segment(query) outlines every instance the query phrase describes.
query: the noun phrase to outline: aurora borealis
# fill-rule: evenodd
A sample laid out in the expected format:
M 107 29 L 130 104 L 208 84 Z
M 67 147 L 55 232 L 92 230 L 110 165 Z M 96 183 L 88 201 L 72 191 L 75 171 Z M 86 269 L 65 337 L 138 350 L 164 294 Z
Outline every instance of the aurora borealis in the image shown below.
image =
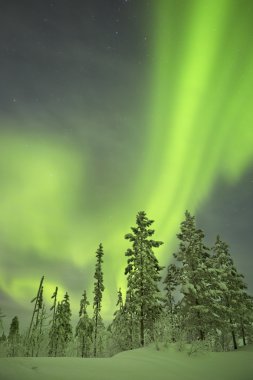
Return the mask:
M 81 1 L 56 0 L 48 1 L 5 1 L 0 4 L 2 58 L 1 63 L 0 120 L 0 289 L 2 308 L 5 313 L 27 313 L 40 278 L 43 273 L 46 279 L 45 292 L 49 298 L 56 284 L 63 291 L 69 291 L 75 314 L 82 291 L 86 288 L 91 298 L 92 292 L 95 251 L 99 243 L 103 242 L 105 253 L 105 284 L 106 288 L 103 310 L 104 318 L 110 318 L 113 311 L 118 287 L 124 287 L 125 250 L 127 246 L 123 236 L 134 223 L 137 211 L 145 210 L 150 218 L 155 219 L 156 238 L 166 242 L 160 251 L 159 258 L 163 266 L 167 264 L 175 248 L 175 237 L 186 208 L 197 215 L 211 243 L 218 232 L 228 240 L 237 263 L 245 270 L 244 262 L 251 263 L 252 234 L 249 227 L 252 208 L 253 164 L 253 78 L 252 25 L 253 5 L 251 1 L 220 0 L 190 1 L 151 1 L 115 0 L 103 2 L 97 0 Z M 252 286 L 248 272 L 245 280 Z M 232 224 L 231 209 L 236 220 Z

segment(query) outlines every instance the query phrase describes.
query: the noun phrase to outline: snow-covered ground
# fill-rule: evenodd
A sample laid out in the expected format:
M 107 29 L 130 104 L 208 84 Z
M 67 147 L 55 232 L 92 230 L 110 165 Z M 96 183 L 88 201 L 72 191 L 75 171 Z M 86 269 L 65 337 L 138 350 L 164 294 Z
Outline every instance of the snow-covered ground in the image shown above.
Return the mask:
M 236 352 L 214 353 L 200 353 L 193 356 L 189 356 L 184 352 L 178 352 L 172 347 L 158 351 L 152 346 L 145 348 L 121 353 L 111 358 L 96 359 L 68 358 L 0 358 L 0 380 L 28 380 L 32 379 L 41 380 L 126 380 L 241 380 L 253 380 L 253 344 L 245 349 L 240 349 Z

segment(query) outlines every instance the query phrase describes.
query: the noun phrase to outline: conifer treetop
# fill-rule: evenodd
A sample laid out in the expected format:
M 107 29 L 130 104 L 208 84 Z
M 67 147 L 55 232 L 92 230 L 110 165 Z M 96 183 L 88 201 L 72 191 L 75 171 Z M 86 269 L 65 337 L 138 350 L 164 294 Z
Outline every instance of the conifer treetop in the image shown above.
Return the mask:
M 93 294 L 94 292 L 94 297 L 93 308 L 98 309 L 99 313 L 101 309 L 102 293 L 104 291 L 102 267 L 103 259 L 102 259 L 104 254 L 103 250 L 103 246 L 101 242 L 96 252 L 96 256 L 97 260 L 95 267 L 95 271 L 94 278 L 95 278 L 94 289 Z
M 19 321 L 17 316 L 15 316 L 12 320 L 10 327 L 8 338 L 8 339 L 12 339 L 11 338 L 19 333 Z
M 87 315 L 87 311 L 86 309 L 89 304 L 90 304 L 88 300 L 87 301 L 87 297 L 86 290 L 84 290 L 80 303 L 79 317 L 85 316 Z
M 136 222 L 137 226 L 133 227 L 131 227 L 131 229 L 133 233 L 129 233 L 125 235 L 125 239 L 130 240 L 128 241 L 136 243 L 139 237 L 141 236 L 143 240 L 147 239 L 153 235 L 155 231 L 154 229 L 150 229 L 149 227 L 154 223 L 154 220 L 149 220 L 144 211 L 139 211 L 136 217 Z M 160 241 L 155 241 L 151 239 L 150 240 L 146 240 L 146 243 L 149 244 L 150 248 L 153 247 L 158 247 L 164 243 Z

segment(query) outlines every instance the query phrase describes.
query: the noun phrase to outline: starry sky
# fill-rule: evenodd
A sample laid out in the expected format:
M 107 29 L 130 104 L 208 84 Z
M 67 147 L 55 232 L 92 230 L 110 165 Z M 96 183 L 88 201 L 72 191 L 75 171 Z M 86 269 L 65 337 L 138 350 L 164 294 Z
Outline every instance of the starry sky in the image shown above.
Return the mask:
M 232 255 L 239 271 L 243 272 L 252 294 L 253 290 L 252 274 L 253 154 L 253 53 L 252 49 L 253 27 L 253 3 L 249 0 L 105 0 L 22 0 L 0 0 L 0 280 L 0 305 L 8 319 L 17 314 L 25 319 L 31 311 L 30 299 L 34 296 L 41 276 L 45 275 L 45 295 L 48 300 L 57 284 L 63 292 L 69 291 L 74 315 L 77 311 L 83 289 L 87 289 L 91 302 L 96 249 L 101 241 L 104 246 L 104 276 L 105 290 L 102 315 L 109 320 L 114 310 L 118 286 L 125 290 L 124 274 L 126 242 L 123 237 L 135 223 L 136 212 L 143 209 L 155 222 L 156 238 L 165 242 L 157 255 L 162 265 L 168 264 L 177 245 L 176 236 L 186 208 L 195 214 L 198 226 L 205 230 L 207 244 L 212 246 L 218 233 L 230 246 Z

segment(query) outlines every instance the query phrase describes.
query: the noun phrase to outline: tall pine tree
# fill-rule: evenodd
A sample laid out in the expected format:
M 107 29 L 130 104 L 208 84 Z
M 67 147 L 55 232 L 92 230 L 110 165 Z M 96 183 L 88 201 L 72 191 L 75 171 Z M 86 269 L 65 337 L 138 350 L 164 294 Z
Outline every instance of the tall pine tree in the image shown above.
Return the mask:
M 158 284 L 161 278 L 160 273 L 162 268 L 159 264 L 157 259 L 153 251 L 153 248 L 157 248 L 164 243 L 160 241 L 156 241 L 151 238 L 154 234 L 154 230 L 150 228 L 154 221 L 148 219 L 145 212 L 143 210 L 137 214 L 135 227 L 131 227 L 132 232 L 125 235 L 125 239 L 129 240 L 132 244 L 132 248 L 129 248 L 125 254 L 128 258 L 128 263 L 124 273 L 127 275 L 127 294 L 129 298 L 127 306 L 131 311 L 135 310 L 136 318 L 139 328 L 139 337 L 140 345 L 144 347 L 145 341 L 145 332 L 149 334 L 153 339 L 153 329 L 155 320 L 161 310 L 161 298 Z
M 50 311 L 53 311 L 52 318 L 52 319 L 50 322 L 49 338 L 48 351 L 48 356 L 56 356 L 57 335 L 56 321 L 57 303 L 57 298 L 58 288 L 57 286 L 52 296 L 51 295 L 51 299 L 53 299 L 53 304 L 50 309 Z
M 93 353 L 96 358 L 98 349 L 98 345 L 101 341 L 102 337 L 101 336 L 101 329 L 103 328 L 103 324 L 101 316 L 102 297 L 104 289 L 103 280 L 103 274 L 102 270 L 103 256 L 104 254 L 101 242 L 96 252 L 96 260 L 97 258 L 95 269 L 94 279 L 95 279 L 94 287 L 93 314 L 93 323 L 94 327 L 93 340 Z
M 42 276 L 36 297 L 31 300 L 31 303 L 34 303 L 34 308 L 26 341 L 26 356 L 38 356 L 39 354 L 40 347 L 43 337 L 43 325 L 46 318 L 45 311 L 45 306 L 43 302 L 43 286 L 44 276 Z

